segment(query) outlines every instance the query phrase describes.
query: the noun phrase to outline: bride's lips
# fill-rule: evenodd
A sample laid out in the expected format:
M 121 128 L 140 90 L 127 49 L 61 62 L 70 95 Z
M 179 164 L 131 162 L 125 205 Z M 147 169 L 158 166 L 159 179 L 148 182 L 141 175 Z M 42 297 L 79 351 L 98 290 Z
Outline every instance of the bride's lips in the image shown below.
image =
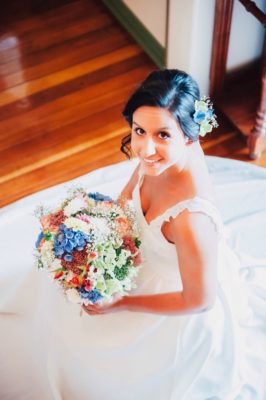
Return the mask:
M 146 165 L 150 166 L 154 166 L 158 164 L 159 164 L 159 162 L 163 159 L 159 158 L 161 159 L 146 159 L 144 158 L 142 159 L 145 164 Z

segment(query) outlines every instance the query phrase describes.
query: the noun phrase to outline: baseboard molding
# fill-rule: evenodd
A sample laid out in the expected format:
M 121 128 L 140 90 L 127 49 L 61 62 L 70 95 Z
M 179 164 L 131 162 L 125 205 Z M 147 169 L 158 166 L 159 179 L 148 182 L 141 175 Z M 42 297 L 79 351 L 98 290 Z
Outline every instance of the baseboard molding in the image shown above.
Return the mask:
M 166 63 L 165 58 L 165 49 L 154 37 L 125 4 L 120 0 L 101 0 L 104 4 L 110 11 L 113 15 L 120 23 L 129 33 L 143 49 L 149 56 L 159 68 L 164 68 Z

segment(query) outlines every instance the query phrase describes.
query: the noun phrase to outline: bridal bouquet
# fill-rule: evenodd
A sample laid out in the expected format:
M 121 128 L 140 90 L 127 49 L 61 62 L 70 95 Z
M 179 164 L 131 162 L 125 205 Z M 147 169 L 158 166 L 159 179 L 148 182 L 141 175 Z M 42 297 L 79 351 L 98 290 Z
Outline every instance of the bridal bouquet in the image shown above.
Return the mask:
M 70 301 L 86 305 L 100 302 L 104 304 L 110 302 L 116 295 L 123 296 L 129 291 L 137 286 L 134 281 L 140 269 L 141 259 L 139 248 L 140 244 L 136 222 L 135 213 L 131 205 L 127 201 L 122 205 L 109 197 L 98 193 L 87 193 L 83 188 L 77 188 L 69 192 L 69 197 L 55 210 L 48 212 L 41 206 L 36 209 L 35 214 L 40 220 L 42 228 L 35 245 L 36 249 L 36 263 L 39 268 L 45 269 L 52 280 L 58 283 Z

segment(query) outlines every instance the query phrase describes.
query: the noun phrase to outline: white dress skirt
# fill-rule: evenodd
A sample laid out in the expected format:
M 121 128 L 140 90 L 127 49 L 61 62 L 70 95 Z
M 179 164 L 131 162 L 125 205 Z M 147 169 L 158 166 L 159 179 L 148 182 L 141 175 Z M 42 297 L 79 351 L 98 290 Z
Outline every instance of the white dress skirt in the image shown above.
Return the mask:
M 139 188 L 142 181 L 142 174 L 132 194 L 141 233 L 144 264 L 137 281 L 137 287 L 130 295 L 162 293 L 183 289 L 178 264 L 178 257 L 175 246 L 166 241 L 161 232 L 162 223 L 186 208 L 192 212 L 203 212 L 211 218 L 219 234 L 218 279 L 216 302 L 213 308 L 202 313 L 179 316 L 166 316 L 157 314 L 125 311 L 96 316 L 80 315 L 80 307 L 69 303 L 43 272 L 37 270 L 34 265 L 33 246 L 40 229 L 33 212 L 38 204 L 57 205 L 66 195 L 66 187 L 81 185 L 91 191 L 98 191 L 116 198 L 137 164 L 137 160 L 128 161 L 100 169 L 70 182 L 50 188 L 23 199 L 2 209 L 0 217 L 0 400 L 150 400 L 265 400 L 266 342 L 266 169 L 231 160 L 207 156 L 206 161 L 216 194 L 218 208 L 208 201 L 198 197 L 179 203 L 148 224 L 143 215 L 140 204 Z

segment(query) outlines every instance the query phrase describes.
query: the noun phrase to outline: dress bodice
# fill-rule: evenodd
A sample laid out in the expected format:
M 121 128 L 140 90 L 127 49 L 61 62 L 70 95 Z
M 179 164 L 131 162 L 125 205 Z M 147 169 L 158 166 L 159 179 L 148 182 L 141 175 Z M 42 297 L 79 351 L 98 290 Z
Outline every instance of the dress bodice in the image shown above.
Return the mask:
M 218 209 L 211 201 L 197 196 L 177 203 L 163 212 L 163 213 L 148 223 L 145 218 L 141 205 L 140 189 L 144 176 L 140 168 L 138 176 L 138 180 L 132 194 L 133 203 L 136 210 L 136 215 L 140 231 L 142 256 L 145 263 L 145 274 L 155 273 L 161 275 L 162 281 L 162 286 L 160 291 L 182 290 L 182 283 L 178 263 L 178 255 L 176 247 L 173 243 L 168 242 L 164 236 L 161 229 L 164 222 L 170 220 L 170 216 L 174 218 L 186 208 L 191 212 L 201 212 L 209 216 L 215 225 L 220 243 L 224 235 L 224 228 L 222 219 Z M 166 287 L 163 283 L 165 281 Z

